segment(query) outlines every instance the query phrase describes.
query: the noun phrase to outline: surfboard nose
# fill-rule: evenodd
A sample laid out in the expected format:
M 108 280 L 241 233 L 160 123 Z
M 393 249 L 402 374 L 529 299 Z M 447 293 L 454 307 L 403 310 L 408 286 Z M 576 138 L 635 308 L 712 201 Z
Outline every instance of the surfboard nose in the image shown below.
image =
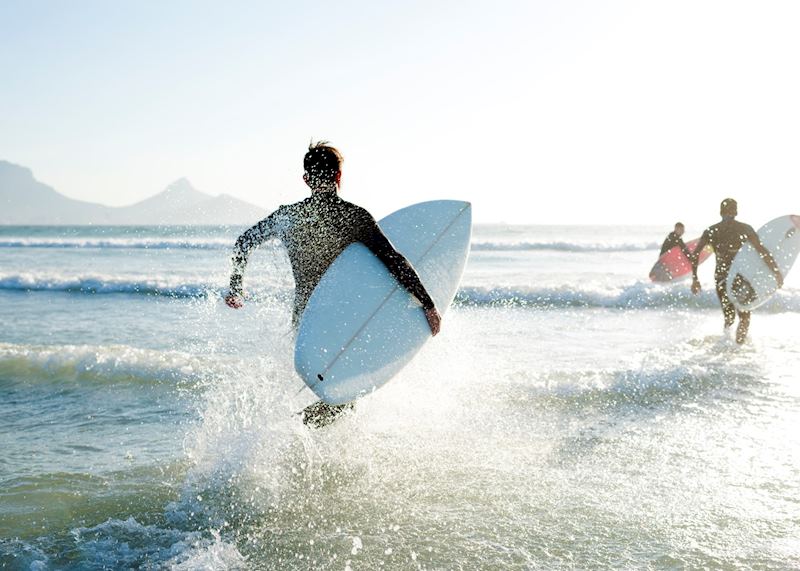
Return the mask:
M 791 215 L 790 217 L 795 227 L 800 228 L 800 216 L 796 215 Z

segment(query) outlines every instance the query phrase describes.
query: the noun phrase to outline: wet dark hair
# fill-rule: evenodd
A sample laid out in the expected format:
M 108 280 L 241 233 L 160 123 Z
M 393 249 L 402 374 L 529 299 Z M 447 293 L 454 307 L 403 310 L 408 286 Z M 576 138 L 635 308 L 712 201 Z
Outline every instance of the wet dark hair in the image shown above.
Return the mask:
M 675 224 L 675 228 L 682 227 L 680 228 L 685 228 L 684 224 L 681 222 L 676 222 Z
M 738 205 L 735 199 L 730 198 L 726 198 L 721 202 L 720 207 L 720 214 L 723 216 L 736 216 L 738 213 Z
M 339 150 L 334 147 L 327 141 L 319 141 L 315 143 L 312 141 L 309 145 L 308 151 L 304 157 L 303 165 L 309 184 L 313 187 L 334 182 L 337 173 L 341 171 L 341 167 L 343 162 L 343 157 Z

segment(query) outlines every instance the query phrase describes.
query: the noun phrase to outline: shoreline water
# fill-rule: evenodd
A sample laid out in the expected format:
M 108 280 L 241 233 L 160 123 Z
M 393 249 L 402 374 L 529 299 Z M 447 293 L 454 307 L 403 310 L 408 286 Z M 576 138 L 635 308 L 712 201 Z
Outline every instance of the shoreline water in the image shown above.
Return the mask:
M 790 276 L 780 306 L 754 314 L 751 339 L 741 348 L 724 336 L 705 265 L 706 290 L 699 300 L 688 295 L 688 283 L 665 289 L 645 282 L 654 251 L 476 250 L 470 260 L 461 297 L 445 318 L 443 331 L 402 374 L 328 429 L 311 432 L 294 415 L 311 397 L 292 373 L 289 312 L 291 280 L 283 261 L 266 248 L 255 256 L 246 278 L 256 294 L 242 312 L 224 308 L 217 293 L 224 285 L 228 252 L 223 248 L 39 248 L 0 245 L 1 272 L 41 280 L 44 274 L 78 282 L 85 275 L 121 277 L 128 283 L 167 282 L 174 288 L 193 283 L 212 294 L 185 296 L 0 288 L 0 450 L 0 565 L 11 569 L 194 568 L 300 569 L 515 568 L 790 568 L 800 565 L 796 498 L 800 496 L 799 388 L 795 372 L 800 355 L 797 335 L 797 276 Z M 546 243 L 551 230 L 530 228 L 487 237 L 494 243 Z M 589 229 L 573 228 L 565 243 L 623 243 Z M 646 235 L 624 243 L 647 244 L 658 240 Z M 141 242 L 161 238 L 146 234 L 132 237 Z

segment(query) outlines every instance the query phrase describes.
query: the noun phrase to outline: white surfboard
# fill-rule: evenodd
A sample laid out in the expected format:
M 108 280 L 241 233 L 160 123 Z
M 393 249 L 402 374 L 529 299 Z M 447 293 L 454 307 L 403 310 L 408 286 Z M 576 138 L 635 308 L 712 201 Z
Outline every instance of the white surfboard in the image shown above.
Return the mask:
M 776 278 L 765 262 L 748 241 L 737 253 L 732 263 L 726 284 L 727 295 L 738 310 L 750 311 L 764 304 L 778 290 Z M 763 245 L 772 254 L 785 280 L 800 252 L 800 216 L 788 215 L 772 220 L 757 231 Z
M 404 367 L 432 336 L 421 306 L 411 294 L 395 280 L 386 267 L 362 243 L 355 243 L 344 250 L 328 269 L 312 294 L 301 318 L 295 347 L 295 368 L 310 389 L 328 404 L 340 404 L 352 401 L 382 386 Z M 443 200 L 416 204 L 395 212 L 378 223 L 393 244 L 413 265 L 440 313 L 444 314 L 454 297 L 466 264 L 471 234 L 471 206 L 467 202 Z

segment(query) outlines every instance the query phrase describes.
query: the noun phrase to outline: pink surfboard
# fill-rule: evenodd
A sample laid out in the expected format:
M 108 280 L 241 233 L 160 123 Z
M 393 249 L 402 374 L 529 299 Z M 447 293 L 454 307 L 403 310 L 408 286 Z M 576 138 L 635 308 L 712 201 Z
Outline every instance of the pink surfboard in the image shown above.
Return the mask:
M 691 274 L 691 263 L 677 245 L 665 253 L 661 256 L 651 270 L 649 276 L 653 282 L 668 282 L 685 277 Z M 714 252 L 708 245 L 700 254 L 698 264 L 703 263 Z M 693 253 L 700 239 L 695 239 L 686 244 L 688 250 Z

